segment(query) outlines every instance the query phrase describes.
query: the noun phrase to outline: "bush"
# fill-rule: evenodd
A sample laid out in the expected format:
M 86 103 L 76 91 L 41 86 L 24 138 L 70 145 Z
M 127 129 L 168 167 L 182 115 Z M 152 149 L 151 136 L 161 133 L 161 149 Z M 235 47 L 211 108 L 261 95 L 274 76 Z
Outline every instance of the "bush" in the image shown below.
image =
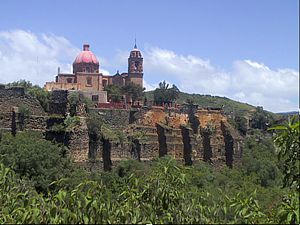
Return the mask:
M 3 137 L 0 143 L 0 161 L 6 166 L 11 168 L 21 177 L 25 177 L 31 180 L 37 191 L 46 193 L 49 189 L 50 183 L 64 176 L 71 168 L 71 164 L 69 158 L 63 158 L 62 156 L 64 149 L 63 147 L 53 144 L 51 142 L 44 140 L 41 134 L 32 132 L 25 132 L 21 133 L 18 133 L 15 138 L 8 134 L 3 135 Z

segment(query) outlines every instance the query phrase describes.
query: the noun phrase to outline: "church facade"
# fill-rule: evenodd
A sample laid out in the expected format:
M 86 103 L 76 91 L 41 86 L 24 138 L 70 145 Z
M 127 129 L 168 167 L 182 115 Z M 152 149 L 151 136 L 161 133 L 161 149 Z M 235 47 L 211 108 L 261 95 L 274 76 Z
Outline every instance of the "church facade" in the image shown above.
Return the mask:
M 130 83 L 133 83 L 142 87 L 143 87 L 143 60 L 142 55 L 140 51 L 135 44 L 134 48 L 130 52 L 128 60 L 128 71 L 120 74 L 118 71 L 115 75 L 105 75 L 100 72 L 100 64 L 97 58 L 90 49 L 89 44 L 83 44 L 83 50 L 78 54 L 73 63 L 73 73 L 70 74 L 66 73 L 61 73 L 59 68 L 56 77 L 55 82 L 46 82 L 44 87 L 47 91 L 58 90 L 69 90 L 80 91 L 84 95 L 89 98 L 95 103 L 107 103 L 107 94 L 104 90 L 105 86 L 110 85 L 116 85 L 121 87 L 126 85 Z

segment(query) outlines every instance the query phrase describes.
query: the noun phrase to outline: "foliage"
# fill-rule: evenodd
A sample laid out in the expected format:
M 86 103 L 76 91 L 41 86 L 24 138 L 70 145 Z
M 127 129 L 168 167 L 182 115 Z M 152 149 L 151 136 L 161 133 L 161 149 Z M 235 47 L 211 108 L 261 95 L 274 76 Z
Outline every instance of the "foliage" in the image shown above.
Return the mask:
M 63 148 L 48 141 L 44 140 L 39 133 L 29 132 L 24 132 L 16 134 L 16 137 L 13 137 L 8 134 L 3 135 L 0 145 L 0 160 L 4 165 L 13 169 L 21 177 L 25 177 L 31 180 L 31 181 L 37 190 L 45 193 L 49 188 L 50 183 L 60 178 L 71 168 L 69 159 L 62 157 Z
M 45 111 L 48 111 L 49 103 L 50 93 L 42 88 L 36 85 L 28 89 L 27 93 L 32 96 L 37 98 L 37 99 Z
M 25 117 L 23 118 L 28 118 L 30 115 L 30 111 L 28 107 L 26 105 L 22 104 L 19 106 L 19 113 L 23 115 Z
M 252 118 L 251 124 L 252 128 L 257 129 L 259 129 L 266 130 L 267 124 L 267 119 L 266 114 L 263 110 L 262 107 L 256 107 L 256 110 Z
M 48 94 L 50 93 L 37 85 L 33 85 L 30 81 L 22 80 L 21 78 L 21 80 L 7 84 L 8 87 L 23 87 L 26 93 L 36 98 L 39 102 L 45 111 L 48 111 L 50 94 Z
M 122 90 L 124 94 L 130 98 L 131 98 L 133 103 L 138 100 L 142 100 L 140 99 L 144 96 L 144 92 L 145 88 L 144 88 L 139 85 L 132 83 L 130 83 L 122 87 Z
M 116 102 L 120 102 L 123 98 L 124 95 L 129 96 L 127 97 L 131 98 L 133 103 L 138 100 L 142 100 L 140 99 L 144 96 L 144 92 L 145 88 L 144 88 L 139 85 L 133 83 L 129 83 L 122 87 L 117 86 L 119 85 L 113 85 L 113 84 L 105 86 L 104 90 L 107 91 L 108 97 L 111 101 Z
M 299 123 L 299 117 L 295 116 L 289 120 L 287 124 L 276 126 L 269 129 L 269 130 L 273 130 L 277 132 L 274 141 L 277 147 L 278 159 L 283 162 L 284 166 L 283 171 L 284 176 L 283 183 L 285 187 L 296 187 L 299 189 L 300 170 L 299 165 L 300 167 L 299 151 L 300 147 L 300 143 L 299 136 L 300 138 Z
M 88 108 L 93 106 L 92 100 L 84 96 L 77 91 L 72 91 L 68 96 L 68 101 L 70 105 L 70 114 L 71 116 L 75 116 L 76 114 L 76 109 L 79 104 L 84 104 L 86 108 L 86 111 L 88 111 Z
M 0 223 L 111 223 L 115 224 L 140 223 L 248 223 L 252 224 L 263 223 L 279 223 L 281 217 L 277 217 L 277 213 L 268 215 L 264 213 L 257 199 L 256 191 L 252 191 L 249 195 L 243 195 L 240 191 L 231 195 L 220 189 L 215 193 L 211 193 L 191 185 L 192 177 L 188 175 L 193 171 L 202 172 L 194 168 L 183 167 L 169 157 L 165 157 L 158 160 L 144 172 L 142 164 L 130 163 L 121 167 L 130 168 L 123 170 L 122 177 L 115 176 L 111 173 L 103 173 L 98 181 L 84 180 L 73 187 L 66 188 L 60 184 L 66 182 L 62 180 L 52 183 L 62 189 L 44 196 L 39 195 L 31 188 L 25 186 L 26 181 L 17 179 L 12 171 L 0 164 L 0 201 L 1 205 L 0 212 Z M 131 164 L 135 167 L 130 169 Z
M 9 134 L 4 134 L 0 143 L 0 223 L 106 223 L 147 223 L 202 224 L 225 223 L 270 224 L 285 223 L 299 224 L 299 194 L 294 187 L 294 182 L 289 182 L 282 189 L 282 176 L 286 176 L 285 170 L 281 171 L 288 156 L 293 155 L 290 150 L 296 150 L 299 133 L 299 122 L 291 120 L 287 126 L 274 128 L 278 132 L 275 137 L 275 143 L 280 143 L 278 153 L 284 149 L 278 163 L 272 140 L 259 129 L 252 130 L 247 136 L 243 148 L 244 156 L 240 164 L 231 169 L 227 168 L 218 169 L 204 162 L 195 162 L 192 166 L 187 167 L 168 156 L 157 159 L 147 164 L 133 160 L 123 161 L 110 172 L 100 172 L 90 173 L 86 171 L 69 169 L 69 163 L 65 164 L 65 158 L 56 158 L 60 153 L 60 147 L 47 142 L 32 134 L 18 134 L 14 140 Z M 87 121 L 90 135 L 94 135 L 98 138 L 113 138 L 124 135 L 123 131 L 115 131 L 107 126 L 100 115 L 91 113 Z M 47 182 L 47 190 L 44 195 L 38 194 L 33 187 L 39 190 L 35 180 L 46 180 L 42 177 L 50 178 Z M 125 135 L 130 135 L 134 138 L 142 138 L 142 134 L 132 132 Z M 71 125 L 77 119 L 70 117 L 63 123 Z M 290 170 L 299 169 L 294 167 L 291 159 Z M 53 172 L 54 177 L 46 174 Z M 293 180 L 290 175 L 288 180 Z M 30 154 L 31 160 L 27 160 Z
M 65 129 L 68 132 L 73 130 L 76 126 L 80 125 L 80 118 L 77 116 L 70 116 L 68 115 L 64 121 Z
M 247 131 L 247 122 L 248 122 L 246 118 L 240 113 L 239 113 L 235 116 L 234 120 L 235 120 L 236 127 L 238 130 L 242 135 L 246 135 Z
M 153 99 L 156 104 L 161 105 L 164 103 L 170 103 L 174 102 L 177 98 L 180 92 L 178 88 L 173 84 L 171 88 L 169 88 L 169 84 L 168 84 L 164 81 L 159 83 L 159 87 L 155 89 L 153 95 L 154 95 L 154 99 Z
M 281 186 L 281 180 L 280 165 L 277 164 L 277 159 L 275 153 L 275 149 L 273 145 L 272 140 L 262 138 L 262 133 L 259 129 L 254 134 L 245 139 L 244 152 L 242 160 L 243 168 L 242 168 L 244 173 L 249 176 L 255 176 L 255 182 L 260 185 L 264 187 L 277 186 Z
M 107 91 L 108 99 L 109 99 L 113 102 L 120 102 L 122 100 L 123 92 L 121 88 L 122 87 L 116 86 L 118 85 L 114 85 L 110 84 L 112 85 L 108 85 L 104 87 L 104 91 Z
M 299 192 L 293 192 L 283 197 L 283 201 L 282 202 L 279 206 L 277 213 L 278 218 L 280 223 L 291 224 L 299 224 L 300 221 L 299 216 L 300 209 L 299 204 Z
M 25 81 L 27 80 L 20 79 L 19 81 L 15 81 L 11 83 L 9 83 L 5 86 L 10 87 L 22 87 L 26 90 L 32 87 L 33 86 L 31 82 L 29 81 Z

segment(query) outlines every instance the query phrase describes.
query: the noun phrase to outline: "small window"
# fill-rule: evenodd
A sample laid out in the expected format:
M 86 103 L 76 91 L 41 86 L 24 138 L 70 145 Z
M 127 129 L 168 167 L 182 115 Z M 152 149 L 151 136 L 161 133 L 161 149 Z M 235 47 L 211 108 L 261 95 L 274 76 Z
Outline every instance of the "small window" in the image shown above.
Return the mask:
M 91 77 L 87 77 L 86 79 L 87 83 L 87 85 L 92 85 L 92 78 Z
M 86 72 L 89 73 L 90 73 L 90 67 L 86 67 Z
M 92 101 L 94 102 L 98 102 L 99 98 L 99 96 L 97 95 L 92 95 Z
M 72 78 L 67 78 L 67 83 L 72 83 Z

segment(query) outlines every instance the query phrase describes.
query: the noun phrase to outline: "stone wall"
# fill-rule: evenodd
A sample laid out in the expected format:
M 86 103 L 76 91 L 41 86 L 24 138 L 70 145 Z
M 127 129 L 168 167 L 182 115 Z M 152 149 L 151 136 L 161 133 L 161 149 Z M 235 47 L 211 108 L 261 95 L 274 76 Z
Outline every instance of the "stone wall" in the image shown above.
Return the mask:
M 37 99 L 27 94 L 25 94 L 24 88 L 14 87 L 15 88 L 4 89 L 0 89 L 0 113 L 3 114 L 7 113 L 12 112 L 13 107 L 25 107 L 29 110 L 29 114 L 32 115 L 46 115 L 45 111 L 44 110 Z
M 53 90 L 51 93 L 50 99 L 49 102 L 49 114 L 53 114 L 65 116 L 67 113 L 69 109 L 68 106 L 68 91 L 66 90 Z
M 189 117 L 187 110 L 183 111 L 177 110 L 169 110 L 162 107 L 154 107 L 148 111 L 143 109 L 136 113 L 135 129 L 145 133 L 146 140 L 142 145 L 140 154 L 141 158 L 151 160 L 157 157 L 167 154 L 173 156 L 175 159 L 184 161 L 190 165 L 192 161 L 205 160 L 216 165 L 225 165 L 228 161 L 228 154 L 232 154 L 233 161 L 240 159 L 235 155 L 241 155 L 241 138 L 237 131 L 233 135 L 234 130 L 228 122 L 222 111 L 219 109 L 203 109 L 195 110 L 194 113 L 195 118 L 199 121 L 199 129 L 198 133 L 193 132 L 193 131 L 188 123 Z M 227 133 L 231 135 L 233 142 L 233 151 L 229 152 L 230 145 Z M 226 124 L 227 134 L 224 133 L 224 124 Z M 209 132 L 204 130 L 209 130 Z
M 81 116 L 80 120 L 80 124 L 75 127 L 74 128 L 70 133 L 68 146 L 70 150 L 70 153 L 75 162 L 84 162 L 88 161 L 89 149 L 89 138 L 88 131 L 85 118 Z
M 106 123 L 110 125 L 112 128 L 117 127 L 125 127 L 129 125 L 130 111 L 131 110 L 121 109 L 90 109 L 91 112 L 95 112 L 102 116 L 102 117 Z

